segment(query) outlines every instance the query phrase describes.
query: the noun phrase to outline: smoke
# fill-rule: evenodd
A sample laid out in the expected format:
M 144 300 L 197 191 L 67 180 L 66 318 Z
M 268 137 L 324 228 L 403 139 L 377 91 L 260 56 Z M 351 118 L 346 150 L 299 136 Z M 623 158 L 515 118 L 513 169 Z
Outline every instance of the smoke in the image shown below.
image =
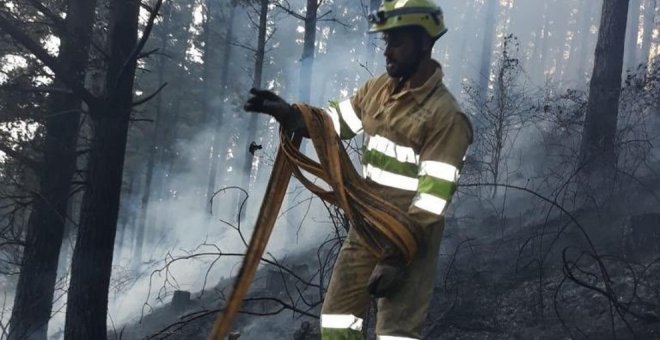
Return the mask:
M 203 288 L 204 278 L 215 257 L 211 255 L 174 263 L 167 271 L 151 276 L 151 271 L 162 267 L 167 258 L 175 258 L 199 252 L 216 252 L 215 245 L 225 252 L 242 252 L 245 248 L 237 232 L 229 224 L 235 226 L 241 195 L 236 189 L 222 192 L 215 197 L 212 216 L 205 209 L 204 193 L 200 188 L 206 187 L 207 175 L 200 166 L 207 155 L 209 141 L 214 131 L 206 129 L 197 134 L 191 141 L 182 143 L 177 147 L 179 154 L 184 156 L 180 161 L 181 171 L 174 173 L 160 173 L 167 181 L 168 197 L 150 204 L 144 251 L 145 262 L 140 265 L 141 276 L 123 290 L 117 291 L 109 309 L 115 323 L 133 320 L 143 311 L 145 302 L 154 307 L 168 300 L 158 301 L 158 290 L 164 286 L 169 293 L 175 289 L 197 291 Z M 319 22 L 317 34 L 317 51 L 313 65 L 311 105 L 324 106 L 328 100 L 348 97 L 372 75 L 376 76 L 383 72 L 382 50 L 376 49 L 369 61 L 365 23 L 357 21 L 346 27 L 330 22 Z M 265 71 L 266 86 L 272 88 L 290 102 L 296 102 L 299 95 L 300 62 L 302 34 L 299 21 L 281 13 L 271 15 L 277 20 L 272 49 L 267 55 Z M 327 213 L 322 205 L 306 191 L 294 186 L 289 192 L 300 205 L 294 208 L 297 212 L 279 220 L 268 249 L 275 256 L 282 256 L 296 249 L 315 246 L 331 229 L 322 232 L 314 225 L 327 223 Z M 478 25 L 469 25 L 474 16 L 450 12 L 450 8 L 445 8 L 449 33 L 438 42 L 433 56 L 445 65 L 446 80 L 453 85 L 453 92 L 458 93 L 461 80 L 475 68 L 478 44 L 469 44 L 461 49 L 466 41 L 478 41 Z M 247 239 L 261 201 L 260 196 L 268 176 L 258 176 L 246 205 L 247 215 L 241 227 Z M 238 258 L 219 260 L 208 274 L 207 282 L 212 283 L 235 273 Z M 268 174 L 277 143 L 269 142 L 258 154 L 261 173 Z M 117 249 L 116 268 L 129 268 L 133 260 L 130 245 L 126 245 L 126 249 Z M 226 180 L 216 188 L 240 182 L 240 163 L 222 175 Z M 238 83 L 249 84 L 239 67 L 233 78 L 241 79 Z M 239 40 L 250 40 L 254 32 L 247 30 Z M 242 145 L 232 145 L 232 153 L 244 152 Z M 124 271 L 117 269 L 112 280 L 118 281 Z M 133 202 L 140 202 L 139 196 L 121 198 Z M 293 8 L 303 8 L 303 1 L 292 2 Z M 272 140 L 276 135 L 271 126 L 267 133 Z M 233 54 L 249 56 L 249 52 L 237 50 Z M 520 138 L 531 139 L 533 134 L 525 132 Z M 538 30 L 526 27 L 519 30 L 527 32 Z M 500 30 L 507 31 L 507 26 L 499 25 Z M 529 44 L 530 40 L 522 40 L 521 45 Z M 459 64 L 468 59 L 467 67 Z M 245 63 L 245 69 L 252 66 Z
M 243 254 L 246 249 L 244 241 L 249 242 L 258 210 L 262 203 L 262 192 L 269 175 L 261 176 L 253 185 L 254 191 L 245 203 L 246 215 L 240 226 L 237 221 L 238 209 L 237 190 L 222 191 L 215 196 L 212 215 L 207 211 L 204 197 L 199 188 L 205 188 L 208 177 L 197 166 L 205 155 L 210 138 L 214 131 L 207 129 L 199 133 L 189 143 L 180 143 L 176 148 L 182 156 L 181 162 L 187 171 L 177 174 L 167 174 L 166 186 L 170 189 L 167 198 L 150 203 L 148 220 L 152 221 L 146 233 L 143 258 L 136 271 L 129 270 L 136 265 L 132 245 L 128 244 L 122 249 L 116 249 L 109 307 L 109 315 L 116 326 L 136 321 L 154 309 L 169 303 L 174 290 L 184 290 L 194 292 L 211 289 L 222 279 L 236 275 L 243 257 L 230 254 Z M 307 191 L 295 186 L 286 194 L 295 196 L 298 206 L 289 207 L 286 201 L 272 235 L 266 253 L 280 259 L 291 253 L 317 246 L 332 229 L 323 205 Z M 220 175 L 228 177 L 216 187 L 222 189 L 222 183 L 239 184 L 242 173 L 233 170 Z M 265 166 L 269 166 L 268 160 L 275 158 L 269 150 L 257 151 Z M 139 202 L 139 197 L 123 196 L 122 201 Z M 123 213 L 134 214 L 133 209 L 127 209 Z M 295 218 L 290 218 L 291 211 L 296 211 Z M 240 192 L 240 199 L 245 199 L 244 193 Z M 219 256 L 220 252 L 229 255 Z M 243 239 L 238 231 L 239 225 Z M 221 169 L 224 163 L 221 159 Z
M 145 242 L 141 261 L 136 267 L 132 242 L 126 242 L 116 250 L 109 307 L 110 324 L 118 325 L 139 320 L 141 315 L 167 303 L 174 289 L 198 291 L 204 287 L 211 288 L 222 278 L 236 274 L 240 257 L 226 257 L 215 263 L 216 255 L 201 256 L 175 262 L 165 270 L 155 273 L 173 259 L 201 253 L 218 253 L 216 246 L 224 252 L 243 252 L 245 247 L 235 228 L 241 194 L 234 189 L 219 193 L 214 199 L 213 216 L 206 209 L 205 189 L 208 178 L 203 160 L 208 157 L 209 142 L 215 131 L 201 127 L 191 140 L 180 141 L 176 148 L 180 157 L 172 172 L 160 165 L 155 176 L 163 178 L 164 188 L 153 188 L 167 192 L 150 202 Z M 573 2 L 562 0 L 547 8 L 540 9 L 535 1 L 500 1 L 497 32 L 484 32 L 497 35 L 497 45 L 508 32 L 518 36 L 521 48 L 521 65 L 526 71 L 522 76 L 535 84 L 563 80 L 563 86 L 579 87 L 586 84 L 585 73 L 590 73 L 597 26 L 599 8 L 588 1 L 575 12 Z M 367 26 L 355 1 L 343 2 L 335 1 L 320 9 L 320 14 L 330 9 L 345 26 L 333 21 L 318 22 L 316 54 L 312 74 L 311 105 L 325 106 L 328 100 L 348 97 L 370 77 L 383 73 L 382 50 L 375 49 L 371 61 L 368 52 Z M 448 87 L 458 97 L 462 97 L 461 86 L 465 80 L 478 80 L 483 33 L 484 2 L 441 2 L 449 32 L 436 43 L 433 55 L 443 66 Z M 271 22 L 276 29 L 269 43 L 264 70 L 264 87 L 272 88 L 290 102 L 298 101 L 302 43 L 301 21 L 271 7 Z M 298 184 L 291 187 L 289 193 L 299 205 L 279 219 L 267 251 L 280 258 L 295 251 L 316 246 L 331 231 L 325 208 Z M 506 161 L 522 175 L 511 176 L 512 184 L 526 186 L 530 174 L 539 173 L 553 155 L 547 154 L 542 142 L 546 135 L 537 126 L 519 130 L 514 148 Z M 275 124 L 271 122 L 261 137 L 265 148 L 257 152 L 260 171 L 246 205 L 246 217 L 240 228 L 249 239 L 277 147 Z M 232 79 L 246 87 L 238 92 L 247 94 L 253 59 L 252 52 L 234 46 Z M 135 220 L 141 208 L 141 190 L 123 196 L 122 220 Z M 50 331 L 53 340 L 63 328 L 65 295 L 57 301 Z M 216 190 L 241 181 L 240 164 L 235 163 L 233 169 L 222 170 Z M 455 214 L 464 215 L 481 210 L 459 198 L 453 202 Z M 237 41 L 253 43 L 256 33 L 244 28 Z M 524 193 L 514 198 L 510 192 L 496 203 L 526 200 Z M 11 297 L 12 284 L 0 280 L 0 291 Z M 228 120 L 223 137 L 240 124 L 241 120 Z M 303 12 L 304 0 L 289 1 L 297 13 Z M 230 145 L 234 157 L 245 151 L 246 145 Z M 567 40 L 567 26 L 576 34 Z M 245 16 L 236 25 L 248 25 Z M 227 165 L 223 154 L 220 167 Z M 290 208 L 286 200 L 283 212 Z M 240 111 L 237 106 L 226 111 Z M 573 47 L 565 45 L 579 40 Z M 125 239 L 133 239 L 129 231 Z M 522 210 L 528 205 L 518 204 Z M 1 319 L 9 318 L 6 312 Z

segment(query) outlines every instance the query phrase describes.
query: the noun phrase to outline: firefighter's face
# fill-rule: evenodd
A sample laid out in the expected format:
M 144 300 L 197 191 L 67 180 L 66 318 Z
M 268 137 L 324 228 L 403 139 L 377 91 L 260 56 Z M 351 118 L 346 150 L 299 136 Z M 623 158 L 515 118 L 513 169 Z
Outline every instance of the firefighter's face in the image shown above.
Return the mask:
M 405 28 L 400 28 L 383 32 L 382 38 L 385 44 L 384 54 L 386 63 L 386 69 L 389 76 L 395 78 L 405 78 L 409 77 L 416 72 L 418 66 L 423 56 L 423 38 L 419 36 L 420 30 Z

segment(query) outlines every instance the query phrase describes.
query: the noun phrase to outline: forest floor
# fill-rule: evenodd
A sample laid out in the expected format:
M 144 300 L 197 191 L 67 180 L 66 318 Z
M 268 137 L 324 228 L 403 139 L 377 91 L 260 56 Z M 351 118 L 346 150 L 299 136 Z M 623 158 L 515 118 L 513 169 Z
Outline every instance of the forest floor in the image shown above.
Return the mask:
M 660 211 L 656 192 L 629 197 L 630 206 L 621 206 L 616 209 L 578 210 L 567 214 L 555 214 L 531 224 L 533 212 L 514 218 L 492 216 L 476 219 L 448 221 L 437 271 L 436 287 L 423 333 L 425 339 L 660 339 Z M 251 305 L 250 310 L 258 315 L 241 315 L 235 324 L 241 340 L 258 339 L 319 339 L 317 319 L 283 308 L 279 301 L 289 302 L 309 313 L 318 315 L 319 308 L 318 289 L 301 289 L 297 298 L 291 298 L 301 286 L 278 284 L 266 279 L 268 269 L 262 269 L 258 275 L 263 279 L 253 287 L 250 296 L 272 298 Z M 155 310 L 139 323 L 126 326 L 120 339 L 205 339 L 217 314 L 210 312 L 219 302 L 217 291 L 204 293 L 204 299 L 193 298 L 185 308 L 178 310 L 171 305 Z M 316 248 L 290 257 L 287 263 L 300 268 L 315 268 Z M 368 331 L 367 339 L 373 339 L 373 312 L 366 322 Z M 312 277 L 311 269 L 297 274 L 303 277 Z M 231 281 L 220 282 L 218 287 L 231 287 Z
M 533 247 L 539 247 L 540 240 L 523 239 L 524 235 L 515 235 L 496 241 L 477 240 L 466 242 L 462 251 L 444 264 L 445 271 L 438 283 L 425 329 L 424 339 L 660 339 L 660 253 L 656 246 L 636 248 L 634 257 L 613 245 L 622 240 L 611 233 L 605 237 L 595 237 L 591 240 L 596 244 L 597 256 L 584 245 L 581 233 L 567 232 L 565 238 L 557 240 L 551 251 L 529 251 Z M 616 224 L 598 223 L 604 231 L 616 229 Z M 546 225 L 550 230 L 559 226 Z M 655 220 L 660 222 L 660 215 L 655 215 Z M 545 243 L 552 242 L 549 236 Z

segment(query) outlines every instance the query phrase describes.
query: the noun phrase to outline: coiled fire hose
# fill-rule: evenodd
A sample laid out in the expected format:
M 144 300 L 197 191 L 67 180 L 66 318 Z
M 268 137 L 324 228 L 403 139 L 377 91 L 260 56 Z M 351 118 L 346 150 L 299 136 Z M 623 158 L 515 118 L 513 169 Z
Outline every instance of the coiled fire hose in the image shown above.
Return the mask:
M 250 242 L 231 295 L 223 311 L 217 315 L 209 340 L 223 340 L 227 334 L 253 279 L 271 234 L 292 174 L 308 189 L 325 201 L 340 207 L 346 215 L 351 225 L 366 243 L 369 249 L 377 256 L 381 257 L 394 250 L 408 262 L 413 259 L 421 242 L 421 228 L 400 209 L 370 191 L 365 182 L 357 172 L 336 133 L 329 117 L 320 110 L 301 104 L 293 104 L 302 114 L 309 134 L 319 159 L 319 164 L 298 151 L 302 137 L 295 134 L 291 137 L 286 131 L 280 130 L 280 145 L 264 197 L 269 198 L 262 203 Z M 326 190 L 316 185 L 303 174 L 301 169 L 326 182 L 333 190 Z

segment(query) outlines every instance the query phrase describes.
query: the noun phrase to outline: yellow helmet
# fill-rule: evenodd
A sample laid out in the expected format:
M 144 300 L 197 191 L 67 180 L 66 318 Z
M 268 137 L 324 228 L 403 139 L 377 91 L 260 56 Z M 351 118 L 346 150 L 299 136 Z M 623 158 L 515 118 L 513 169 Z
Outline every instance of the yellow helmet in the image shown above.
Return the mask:
M 368 15 L 368 19 L 371 26 L 368 32 L 379 32 L 405 26 L 421 26 L 433 39 L 437 39 L 447 32 L 444 22 L 443 15 L 441 8 L 429 0 L 384 0 L 379 9 L 373 12 Z

